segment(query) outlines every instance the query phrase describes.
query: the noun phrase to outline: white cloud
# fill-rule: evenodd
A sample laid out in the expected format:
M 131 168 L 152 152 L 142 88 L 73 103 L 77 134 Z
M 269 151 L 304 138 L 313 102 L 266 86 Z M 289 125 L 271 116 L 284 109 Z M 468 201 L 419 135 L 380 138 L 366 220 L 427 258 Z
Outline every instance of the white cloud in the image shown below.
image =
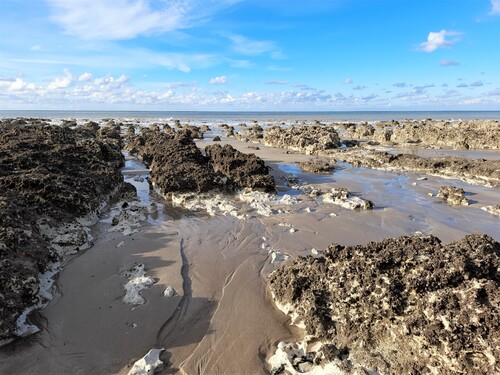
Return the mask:
M 57 77 L 48 85 L 48 89 L 50 90 L 63 89 L 67 88 L 72 84 L 74 80 L 74 76 L 72 72 L 69 69 L 65 68 L 64 70 L 65 76 L 63 77 Z
M 274 80 L 269 80 L 271 81 L 266 81 L 265 84 L 270 85 L 286 85 L 290 82 L 286 81 Z
M 431 32 L 428 34 L 427 41 L 420 43 L 420 50 L 427 52 L 432 52 L 439 48 L 446 47 L 451 47 L 454 43 L 458 41 L 458 39 L 450 40 L 445 39 L 451 36 L 457 36 L 461 34 L 453 31 L 446 31 L 444 29 L 438 32 Z
M 500 0 L 491 0 L 492 9 L 491 10 L 489 13 L 491 15 L 500 15 Z
M 86 82 L 91 80 L 93 76 L 92 75 L 91 73 L 87 72 L 86 72 L 82 74 L 78 77 L 79 82 Z
M 141 35 L 148 35 L 162 33 L 191 27 L 194 22 L 203 19 L 220 8 L 232 5 L 238 1 L 218 0 L 205 1 L 197 0 L 174 0 L 166 1 L 144 0 L 47 0 L 53 15 L 52 19 L 68 34 L 84 39 L 113 40 L 131 39 Z
M 226 84 L 227 82 L 227 77 L 225 76 L 218 76 L 211 79 L 210 79 L 209 83 L 212 84 Z
M 33 90 L 37 87 L 32 83 L 25 82 L 22 78 L 18 77 L 14 79 L 1 79 L 0 77 L 0 90 L 9 93 L 14 93 L 26 90 Z
M 39 51 L 43 48 L 42 47 L 41 45 L 34 45 L 30 47 L 30 50 L 35 51 Z
M 180 88 L 184 88 L 196 86 L 197 82 L 170 82 L 166 84 L 167 88 L 171 89 Z
M 397 82 L 393 84 L 394 87 L 403 88 L 407 86 L 408 85 L 404 82 Z
M 460 65 L 460 63 L 456 61 L 443 59 L 441 60 L 440 61 L 440 65 L 444 67 L 456 66 Z
M 344 80 L 343 83 L 345 84 L 349 84 L 353 83 L 353 80 L 350 78 L 348 78 Z
M 227 36 L 233 44 L 232 48 L 236 52 L 244 55 L 248 55 L 252 56 L 259 55 L 266 53 L 270 53 L 271 58 L 278 59 L 283 59 L 284 55 L 273 41 L 252 40 L 241 35 L 231 34 Z

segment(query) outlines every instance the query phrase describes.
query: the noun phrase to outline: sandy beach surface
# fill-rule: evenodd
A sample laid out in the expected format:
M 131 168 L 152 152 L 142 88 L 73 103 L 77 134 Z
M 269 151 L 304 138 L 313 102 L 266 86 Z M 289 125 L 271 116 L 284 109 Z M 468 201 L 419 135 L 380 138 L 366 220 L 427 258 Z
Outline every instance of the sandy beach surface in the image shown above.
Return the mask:
M 31 319 L 42 329 L 39 333 L 16 341 L 0 349 L 0 374 L 127 374 L 134 363 L 154 347 L 164 349 L 159 358 L 165 363 L 159 374 L 268 374 L 272 370 L 267 363 L 280 341 L 299 341 L 303 331 L 290 324 L 290 318 L 277 309 L 267 285 L 269 274 L 289 258 L 320 253 L 332 243 L 356 245 L 398 236 L 419 233 L 436 235 L 444 243 L 461 239 L 465 234 L 484 233 L 500 241 L 500 218 L 480 208 L 499 204 L 499 188 L 468 184 L 462 181 L 417 173 L 376 170 L 339 163 L 340 168 L 328 174 L 305 174 L 296 163 L 313 160 L 315 156 L 291 153 L 283 149 L 222 137 L 220 144 L 229 144 L 244 153 L 254 153 L 270 166 L 278 188 L 277 200 L 285 196 L 293 200 L 294 204 L 273 203 L 271 216 L 262 215 L 236 197 L 226 197 L 238 215 L 220 213 L 215 215 L 174 206 L 149 191 L 148 182 L 133 178 L 149 176 L 147 167 L 137 159 L 128 156 L 123 173 L 126 181 L 136 185 L 141 205 L 157 204 L 158 212 L 149 214 L 128 232 L 112 232 L 111 218 L 113 209 L 123 202 L 116 202 L 92 229 L 95 244 L 89 249 L 67 259 L 58 275 L 53 300 Z M 374 209 L 369 211 L 349 210 L 305 193 L 304 187 L 313 187 L 326 192 L 335 187 L 346 187 L 352 194 L 374 202 Z M 125 287 L 131 275 L 126 272 L 143 263 L 146 276 L 154 277 L 154 283 L 140 291 L 144 304 L 124 303 Z M 451 184 L 465 190 L 469 206 L 450 206 L 436 196 L 441 186 Z M 420 156 L 442 154 L 499 160 L 499 151 L 488 151 L 418 150 Z M 200 148 L 213 143 L 213 137 L 221 133 L 215 131 L 196 143 Z M 163 293 L 169 285 L 176 293 L 168 298 Z

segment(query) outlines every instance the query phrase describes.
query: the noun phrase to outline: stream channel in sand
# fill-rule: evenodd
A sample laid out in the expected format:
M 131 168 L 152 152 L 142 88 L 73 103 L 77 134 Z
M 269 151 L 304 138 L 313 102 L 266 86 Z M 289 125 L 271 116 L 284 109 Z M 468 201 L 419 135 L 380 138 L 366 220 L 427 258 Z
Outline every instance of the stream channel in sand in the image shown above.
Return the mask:
M 271 166 L 282 197 L 286 192 L 299 200 L 296 204 L 283 206 L 268 218 L 257 214 L 248 205 L 231 198 L 227 198 L 245 218 L 221 214 L 213 216 L 172 206 L 150 195 L 148 183 L 135 181 L 135 177 L 146 177 L 145 165 L 129 157 L 124 170 L 125 179 L 136 186 L 141 203 L 147 206 L 154 201 L 160 209 L 131 230 L 136 233 L 109 232 L 111 211 L 92 229 L 96 241 L 92 248 L 68 260 L 59 276 L 53 301 L 38 314 L 37 322 L 42 328 L 40 333 L 18 341 L 0 352 L 0 374 L 126 374 L 134 362 L 153 348 L 165 348 L 161 358 L 166 365 L 161 374 L 269 374 L 266 361 L 273 353 L 279 340 L 300 340 L 301 330 L 289 325 L 289 319 L 275 308 L 266 285 L 266 277 L 288 256 L 311 254 L 311 249 L 325 249 L 330 243 L 359 244 L 392 236 L 409 235 L 419 232 L 436 235 L 444 242 L 456 240 L 469 233 L 482 232 L 500 240 L 499 219 L 481 210 L 482 206 L 497 204 L 498 189 L 471 185 L 461 181 L 430 177 L 424 181 L 417 180 L 422 174 L 376 171 L 348 166 L 329 175 L 304 174 L 294 163 L 314 158 L 310 156 L 288 154 L 283 150 L 259 145 L 259 150 L 249 150 L 247 143 L 231 140 L 223 140 L 244 152 L 254 152 Z M 374 211 L 351 211 L 310 197 L 283 185 L 282 177 L 289 174 L 324 191 L 341 186 L 374 202 Z M 146 303 L 135 306 L 123 302 L 126 271 L 140 263 L 145 265 L 146 273 L 156 279 L 156 283 L 140 292 Z M 450 207 L 435 197 L 438 187 L 450 183 L 468 192 L 471 205 L 467 207 Z M 162 292 L 171 285 L 177 293 L 172 297 L 165 297 Z

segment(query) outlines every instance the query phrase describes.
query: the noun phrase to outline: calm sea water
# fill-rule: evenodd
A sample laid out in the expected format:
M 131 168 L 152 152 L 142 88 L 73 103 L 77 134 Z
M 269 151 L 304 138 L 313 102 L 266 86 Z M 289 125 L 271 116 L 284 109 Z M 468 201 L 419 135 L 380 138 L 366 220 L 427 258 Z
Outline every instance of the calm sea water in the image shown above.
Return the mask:
M 182 121 L 205 121 L 209 122 L 238 121 L 250 121 L 254 120 L 261 121 L 313 120 L 328 121 L 351 121 L 355 122 L 364 121 L 373 121 L 415 119 L 419 120 L 428 118 L 450 120 L 462 120 L 485 119 L 500 120 L 500 111 L 371 111 L 305 112 L 221 112 L 199 111 L 69 111 L 31 110 L 27 111 L 5 110 L 0 110 L 0 118 L 25 117 L 60 119 L 69 119 L 67 118 L 97 120 L 105 118 L 148 120 L 154 119 L 161 120 L 178 119 Z

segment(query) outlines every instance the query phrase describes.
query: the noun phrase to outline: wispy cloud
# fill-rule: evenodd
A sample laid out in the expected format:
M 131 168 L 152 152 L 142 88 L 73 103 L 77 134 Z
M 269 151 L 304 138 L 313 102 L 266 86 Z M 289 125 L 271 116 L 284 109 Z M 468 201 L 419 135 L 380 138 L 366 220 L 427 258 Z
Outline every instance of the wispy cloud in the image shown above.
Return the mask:
M 238 1 L 213 0 L 209 2 L 197 0 L 183 0 L 161 1 L 154 4 L 149 0 L 46 0 L 53 13 L 52 19 L 63 29 L 66 34 L 76 36 L 82 39 L 115 40 L 131 39 L 141 35 L 148 35 L 162 33 L 191 27 L 194 22 L 203 19 L 219 8 L 231 5 Z
M 408 85 L 404 82 L 397 82 L 393 84 L 394 87 L 403 88 L 407 86 Z
M 197 85 L 197 82 L 171 82 L 166 84 L 166 87 L 170 89 L 183 88 L 187 88 L 192 87 Z
M 270 85 L 286 85 L 290 82 L 286 81 L 272 80 L 268 81 L 265 81 L 265 84 Z
M 484 86 L 484 83 L 480 80 L 473 82 L 470 84 L 470 86 L 475 87 L 480 87 Z
M 210 79 L 209 83 L 212 84 L 217 85 L 226 84 L 227 82 L 227 77 L 225 76 L 218 76 L 211 79 Z
M 360 85 L 355 85 L 357 86 L 353 86 L 352 89 L 355 90 L 362 90 L 366 88 L 366 86 Z
M 440 60 L 440 65 L 444 67 L 448 67 L 461 65 L 460 64 L 460 63 L 456 61 L 444 59 Z
M 452 36 L 458 36 L 462 34 L 454 31 L 448 31 L 444 29 L 438 32 L 431 32 L 428 34 L 427 41 L 420 43 L 419 48 L 422 51 L 430 53 L 434 51 L 439 48 L 448 47 L 452 47 L 459 39 L 457 38 L 450 40 L 446 38 Z
M 272 58 L 277 59 L 281 59 L 285 57 L 275 42 L 267 40 L 253 40 L 241 35 L 233 34 L 227 35 L 228 39 L 232 42 L 232 49 L 236 52 L 245 55 L 254 56 L 269 53 Z
M 344 80 L 343 83 L 344 84 L 352 84 L 353 82 L 354 81 L 350 78 L 348 78 Z
M 492 9 L 491 10 L 489 13 L 491 15 L 500 15 L 500 0 L 491 0 Z

